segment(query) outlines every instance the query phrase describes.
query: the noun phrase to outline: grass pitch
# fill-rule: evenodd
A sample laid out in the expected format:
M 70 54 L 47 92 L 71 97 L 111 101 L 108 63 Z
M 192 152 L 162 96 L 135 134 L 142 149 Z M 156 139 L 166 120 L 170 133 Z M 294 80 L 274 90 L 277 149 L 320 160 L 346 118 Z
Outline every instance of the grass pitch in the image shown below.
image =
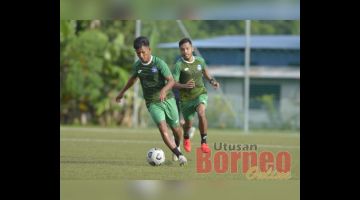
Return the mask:
M 172 161 L 172 154 L 162 141 L 159 131 L 155 128 L 143 129 L 109 128 L 86 128 L 60 127 L 60 199 L 64 200 L 121 199 L 137 200 L 188 199 L 205 199 L 209 200 L 222 199 L 250 199 L 254 200 L 267 199 L 287 200 L 300 199 L 300 134 L 296 132 L 276 131 L 257 131 L 246 134 L 239 130 L 208 129 L 208 144 L 213 149 L 214 143 L 241 144 L 255 144 L 259 146 L 257 152 L 264 151 L 269 151 L 275 154 L 280 151 L 288 151 L 291 155 L 291 178 L 287 180 L 248 180 L 241 172 L 241 161 L 238 165 L 239 173 L 226 172 L 222 174 L 216 173 L 213 164 L 211 173 L 197 174 L 195 149 L 200 146 L 200 139 L 198 129 L 192 141 L 192 152 L 185 154 L 188 160 L 188 164 L 181 168 L 177 162 Z M 149 165 L 146 161 L 146 152 L 153 147 L 163 148 L 167 160 L 162 166 L 154 167 Z M 139 180 L 155 180 L 149 182 Z
M 229 172 L 221 174 L 216 173 L 214 169 L 209 173 L 201 174 L 197 173 L 196 168 L 196 161 L 195 148 L 200 147 L 200 139 L 198 130 L 192 140 L 192 152 L 188 153 L 184 153 L 188 160 L 188 164 L 184 167 L 180 167 L 177 162 L 172 161 L 172 152 L 165 146 L 157 129 L 136 129 L 114 128 L 79 128 L 61 127 L 60 140 L 61 145 L 60 154 L 60 159 L 61 167 L 60 174 L 61 180 L 159 180 L 246 180 L 245 176 L 241 173 L 234 174 Z M 237 130 L 223 130 L 209 129 L 208 145 L 213 149 L 214 143 L 241 144 L 258 144 L 258 152 L 265 150 L 273 152 L 275 154 L 280 151 L 288 151 L 291 155 L 291 180 L 298 180 L 300 173 L 299 167 L 300 163 L 299 133 L 257 132 L 245 134 Z M 149 165 L 146 161 L 146 152 L 153 147 L 158 147 L 164 149 L 166 160 L 162 166 L 154 167 Z M 240 171 L 241 164 L 239 160 L 238 166 Z

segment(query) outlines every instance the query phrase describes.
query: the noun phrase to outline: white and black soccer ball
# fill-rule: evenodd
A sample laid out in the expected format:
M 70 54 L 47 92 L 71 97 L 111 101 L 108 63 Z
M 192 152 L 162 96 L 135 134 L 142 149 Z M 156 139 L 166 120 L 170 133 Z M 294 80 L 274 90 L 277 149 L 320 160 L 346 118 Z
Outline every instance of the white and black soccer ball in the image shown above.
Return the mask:
M 154 166 L 158 166 L 165 162 L 165 154 L 163 150 L 155 147 L 156 148 L 151 148 L 147 153 L 147 161 L 150 165 Z

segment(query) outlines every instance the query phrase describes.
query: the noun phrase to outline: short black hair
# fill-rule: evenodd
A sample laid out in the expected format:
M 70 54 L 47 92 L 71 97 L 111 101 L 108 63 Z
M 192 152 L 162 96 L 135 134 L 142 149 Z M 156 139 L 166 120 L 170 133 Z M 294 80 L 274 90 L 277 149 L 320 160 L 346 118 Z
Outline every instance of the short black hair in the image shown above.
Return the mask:
M 179 41 L 179 46 L 180 48 L 182 44 L 183 46 L 183 44 L 188 42 L 191 46 L 192 44 L 192 43 L 190 39 L 188 38 L 184 38 Z
M 139 36 L 141 37 L 137 37 L 134 41 L 134 44 L 133 45 L 134 49 L 138 49 L 142 47 L 143 46 L 149 47 L 149 41 L 146 37 L 142 36 Z

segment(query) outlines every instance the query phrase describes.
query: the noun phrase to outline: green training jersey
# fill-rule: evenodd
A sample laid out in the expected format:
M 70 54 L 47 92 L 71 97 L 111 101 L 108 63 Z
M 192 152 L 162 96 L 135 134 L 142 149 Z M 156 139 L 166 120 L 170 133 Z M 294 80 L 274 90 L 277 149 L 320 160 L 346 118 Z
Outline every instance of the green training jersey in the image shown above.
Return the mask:
M 200 57 L 196 56 L 194 56 L 194 61 L 192 62 L 185 61 L 183 58 L 178 59 L 178 61 L 176 62 L 173 75 L 176 82 L 179 82 L 180 84 L 184 84 L 188 82 L 189 80 L 193 79 L 195 83 L 195 87 L 193 88 L 185 88 L 179 89 L 180 93 L 180 100 L 182 101 L 186 101 L 194 99 L 202 94 L 206 94 L 207 92 L 202 78 L 203 76 L 203 71 L 205 70 L 206 66 L 204 59 Z
M 145 64 L 139 60 L 134 63 L 132 76 L 139 77 L 141 84 L 143 92 L 143 96 L 145 100 L 147 108 L 152 103 L 160 102 L 160 93 L 161 89 L 165 86 L 167 82 L 165 78 L 166 77 L 172 76 L 171 72 L 165 62 L 156 56 L 152 56 L 150 62 Z M 170 89 L 167 94 L 166 99 L 173 97 L 173 94 Z

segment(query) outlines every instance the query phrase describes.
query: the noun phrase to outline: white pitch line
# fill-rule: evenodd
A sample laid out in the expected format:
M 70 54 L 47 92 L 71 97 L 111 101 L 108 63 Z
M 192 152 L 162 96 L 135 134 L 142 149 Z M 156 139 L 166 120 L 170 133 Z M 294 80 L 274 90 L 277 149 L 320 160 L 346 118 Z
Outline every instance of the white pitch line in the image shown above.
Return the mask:
M 257 147 L 272 148 L 280 148 L 295 149 L 300 149 L 300 146 L 290 146 L 276 145 L 272 145 L 260 144 L 256 146 L 259 146 Z
M 92 142 L 109 143 L 127 143 L 144 144 L 155 144 L 162 143 L 162 141 L 154 141 L 136 140 L 115 140 L 99 139 L 81 138 L 63 138 L 59 140 L 62 141 L 79 142 Z
M 87 132 L 101 132 L 116 133 L 120 133 L 124 131 L 129 132 L 137 132 L 140 130 L 136 129 L 126 129 L 108 128 L 83 128 L 65 127 L 60 127 L 60 132 L 65 131 L 70 131 Z M 156 130 L 155 128 L 154 130 Z
M 59 140 L 61 141 L 70 142 L 90 142 L 109 143 L 124 143 L 143 144 L 161 144 L 164 142 L 162 141 L 157 141 L 139 140 L 119 140 L 113 139 L 111 140 L 107 139 L 99 139 L 81 138 L 63 138 Z M 258 147 L 267 148 L 277 148 L 296 149 L 300 149 L 300 146 L 293 146 L 275 145 L 257 144 Z
M 158 130 L 154 128 L 155 129 L 149 131 L 149 129 L 144 129 L 144 132 L 139 132 L 139 129 L 129 128 L 124 129 L 122 128 L 100 128 L 98 127 L 92 128 L 72 127 L 60 127 L 60 132 L 76 131 L 79 132 L 91 132 L 96 133 L 100 132 L 113 133 L 124 133 L 122 132 L 131 133 L 136 132 L 137 134 L 152 133 L 158 133 Z M 250 137 L 260 137 L 268 135 L 266 134 L 261 134 L 259 135 L 258 133 L 252 134 L 248 134 L 240 133 L 237 135 L 237 133 L 229 132 L 222 132 L 221 135 L 229 135 L 233 136 Z M 276 137 L 293 138 L 300 138 L 300 134 L 296 134 L 290 133 L 292 134 L 287 134 L 275 133 Z

